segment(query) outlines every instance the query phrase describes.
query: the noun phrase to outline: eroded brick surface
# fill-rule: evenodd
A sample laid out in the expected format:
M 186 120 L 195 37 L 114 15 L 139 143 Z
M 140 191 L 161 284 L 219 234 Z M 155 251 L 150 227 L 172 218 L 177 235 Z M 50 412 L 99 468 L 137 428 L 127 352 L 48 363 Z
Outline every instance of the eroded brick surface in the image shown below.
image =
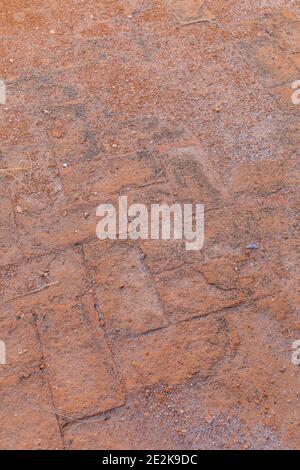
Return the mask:
M 35 259 L 28 263 L 3 269 L 1 273 L 2 287 L 2 296 L 5 301 L 3 318 L 8 317 L 5 321 L 6 333 L 4 340 L 8 339 L 7 346 L 9 353 L 13 353 L 11 336 L 18 338 L 20 354 L 24 354 L 25 366 L 33 368 L 39 357 L 33 357 L 27 366 L 27 362 L 37 346 L 30 343 L 30 338 L 34 335 L 39 337 L 41 350 L 56 409 L 61 416 L 67 420 L 73 416 L 92 415 L 120 405 L 123 401 L 123 392 L 105 334 L 99 323 L 97 314 L 87 281 L 83 259 L 80 250 L 71 249 L 61 255 L 52 255 Z M 10 367 L 20 367 L 22 356 L 10 355 Z
M 181 382 L 197 373 L 205 377 L 226 349 L 226 333 L 223 329 L 222 321 L 211 319 L 198 319 L 193 321 L 179 324 L 150 334 L 138 339 L 124 340 L 117 341 L 115 347 L 119 365 L 124 372 L 126 388 L 131 391 L 160 383 L 173 385 Z
M 55 414 L 55 412 L 49 392 L 47 382 L 37 375 L 36 376 L 21 378 L 17 383 L 13 383 L 11 386 L 5 384 L 1 386 L 1 408 L 0 415 L 2 424 L 0 434 L 1 450 L 8 450 L 55 449 L 59 450 L 63 448 L 63 444 Z
M 94 288 L 97 301 L 103 315 L 107 329 L 110 334 L 121 332 L 125 334 L 133 334 L 142 333 L 160 328 L 167 324 L 162 304 L 152 279 L 143 263 L 143 254 L 139 249 L 123 244 L 107 243 L 102 246 L 97 242 L 85 246 L 85 253 Z M 141 298 L 138 293 L 142 293 Z
M 275 2 L 188 0 L 104 0 L 3 1 L 0 14 L 0 76 L 7 88 L 6 105 L 0 104 L 0 341 L 6 341 L 7 365 L 0 364 L 1 408 L 0 448 L 13 449 L 66 448 L 79 449 L 196 449 L 299 448 L 299 367 L 291 363 L 292 342 L 300 336 L 297 244 L 299 108 L 291 101 L 292 83 L 300 78 L 299 8 L 296 2 L 281 0 Z M 205 205 L 205 242 L 202 251 L 188 252 L 181 240 L 98 241 L 96 207 L 103 202 L 118 205 L 119 195 L 128 196 L 128 203 L 198 203 Z

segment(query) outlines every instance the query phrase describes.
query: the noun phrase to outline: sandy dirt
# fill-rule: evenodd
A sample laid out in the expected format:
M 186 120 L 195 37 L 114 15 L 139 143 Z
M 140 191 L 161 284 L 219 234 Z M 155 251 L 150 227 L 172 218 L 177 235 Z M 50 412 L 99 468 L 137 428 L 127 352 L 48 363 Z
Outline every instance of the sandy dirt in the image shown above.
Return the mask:
M 6 104 L 0 104 L 0 339 L 6 345 L 6 364 L 0 365 L 0 448 L 7 449 L 300 449 L 300 368 L 292 362 L 292 343 L 300 338 L 297 243 L 298 174 L 300 139 L 299 105 L 292 103 L 292 83 L 300 78 L 300 7 L 298 1 L 210 0 L 2 0 L 0 11 L 0 76 L 7 88 Z M 186 251 L 183 241 L 134 240 L 99 241 L 96 236 L 96 207 L 102 203 L 117 204 L 119 195 L 127 195 L 129 201 L 143 204 L 185 202 L 205 204 L 205 241 L 202 251 Z

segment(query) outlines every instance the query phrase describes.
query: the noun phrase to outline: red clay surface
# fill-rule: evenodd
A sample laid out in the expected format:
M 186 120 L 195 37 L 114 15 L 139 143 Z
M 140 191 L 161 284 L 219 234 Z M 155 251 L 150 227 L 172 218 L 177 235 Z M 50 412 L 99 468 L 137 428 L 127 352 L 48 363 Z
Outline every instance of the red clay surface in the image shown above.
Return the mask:
M 2 0 L 0 12 L 0 77 L 7 85 L 7 103 L 0 106 L 0 213 L 0 339 L 6 343 L 8 364 L 0 366 L 0 447 L 6 449 L 300 449 L 300 372 L 291 360 L 293 340 L 300 339 L 300 320 L 296 310 L 298 269 L 296 254 L 297 164 L 300 140 L 299 106 L 291 104 L 291 84 L 300 77 L 300 9 L 297 1 L 103 0 Z M 188 252 L 180 241 L 99 241 L 95 236 L 97 204 L 116 201 L 120 193 L 133 201 L 148 204 L 155 202 L 200 202 L 205 204 L 205 244 L 201 251 Z M 246 248 L 254 243 L 258 249 Z

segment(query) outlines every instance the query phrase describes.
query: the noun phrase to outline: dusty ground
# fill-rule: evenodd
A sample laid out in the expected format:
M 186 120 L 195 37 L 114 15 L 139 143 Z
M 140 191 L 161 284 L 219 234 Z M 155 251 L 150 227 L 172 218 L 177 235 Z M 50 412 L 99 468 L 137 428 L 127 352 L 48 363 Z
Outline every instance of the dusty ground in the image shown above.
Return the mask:
M 0 169 L 16 169 L 0 172 L 0 250 L 0 339 L 7 344 L 7 364 L 0 366 L 1 399 L 0 418 L 0 448 L 137 449 L 300 448 L 300 369 L 291 362 L 293 340 L 300 339 L 300 321 L 297 312 L 296 206 L 296 163 L 299 156 L 300 131 L 299 108 L 291 103 L 291 84 L 300 77 L 300 7 L 298 1 L 182 0 L 2 0 L 0 12 L 0 77 L 7 85 L 7 103 L 0 106 Z M 203 202 L 205 206 L 205 245 L 201 251 L 187 252 L 180 241 L 100 242 L 95 235 L 97 204 L 116 201 L 119 194 L 126 194 L 132 202 Z

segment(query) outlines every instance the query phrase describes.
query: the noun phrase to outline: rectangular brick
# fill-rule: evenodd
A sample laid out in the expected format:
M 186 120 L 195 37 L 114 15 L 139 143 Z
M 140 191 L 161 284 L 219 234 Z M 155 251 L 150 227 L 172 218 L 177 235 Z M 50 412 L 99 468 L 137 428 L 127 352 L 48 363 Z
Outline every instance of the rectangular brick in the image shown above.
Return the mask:
M 19 381 L 11 386 L 5 386 L 2 384 L 0 393 L 1 397 L 0 418 L 1 423 L 0 432 L 0 449 L 5 450 L 35 450 L 44 449 L 61 450 L 63 447 L 59 427 L 55 415 L 47 384 L 43 377 L 38 375 L 33 375 Z
M 206 6 L 204 0 L 164 0 L 164 2 L 170 11 L 174 14 L 176 19 L 183 24 L 191 22 L 196 22 L 200 20 L 210 20 L 215 18 L 215 17 Z
M 229 199 L 229 195 L 223 182 L 221 177 L 215 168 L 213 163 L 201 144 L 193 137 L 166 144 L 160 145 L 159 149 L 162 154 L 161 163 L 165 169 L 166 177 L 172 192 L 179 202 L 192 202 L 204 204 L 207 208 L 211 206 L 215 207 L 219 203 Z
M 87 297 L 79 300 L 77 304 L 54 307 L 47 307 L 38 313 L 38 324 L 44 348 L 45 359 L 55 404 L 59 412 L 67 416 L 85 416 L 100 413 L 123 404 L 124 398 L 113 360 L 104 333 L 91 318 L 96 313 L 91 298 Z
M 11 313 L 14 323 L 18 317 L 27 325 L 26 332 L 32 325 L 32 319 L 36 320 L 43 347 L 47 373 L 49 377 L 55 404 L 60 413 L 70 416 L 80 416 L 98 413 L 119 405 L 123 402 L 123 396 L 111 354 L 97 315 L 85 275 L 85 270 L 81 254 L 77 249 L 71 249 L 61 255 L 50 255 L 31 260 L 21 265 L 7 267 L 1 270 L 1 302 L 6 311 Z M 37 351 L 29 362 L 34 370 L 38 369 Z M 24 356 L 24 361 L 34 353 L 34 348 Z M 31 349 L 30 345 L 23 344 L 25 349 Z M 20 349 L 24 341 L 20 336 Z M 11 338 L 8 345 L 12 344 Z
M 133 189 L 154 179 L 153 171 L 147 162 L 125 157 L 119 158 L 115 161 L 111 159 L 100 159 L 87 164 L 74 165 L 61 171 L 62 178 L 66 194 L 70 198 L 75 202 L 82 202 L 97 201 L 97 204 L 108 202 L 108 198 L 118 195 L 124 190 Z
M 85 246 L 85 254 L 89 271 L 93 280 L 93 284 L 97 299 L 105 320 L 106 328 L 109 333 L 120 332 L 126 334 L 132 334 L 143 333 L 160 327 L 166 324 L 166 321 L 161 303 L 149 274 L 143 263 L 142 253 L 137 248 L 127 245 L 125 241 L 107 243 L 99 240 Z
M 5 379 L 10 383 L 20 379 L 25 374 L 38 371 L 43 358 L 42 351 L 35 322 L 32 316 L 27 315 L 22 310 L 16 309 L 9 303 L 4 304 L 0 303 L 0 340 L 5 342 L 6 350 L 6 364 L 1 366 L 1 379 Z
M 168 318 L 171 322 L 175 322 L 186 319 L 231 307 L 239 305 L 245 301 L 245 295 L 241 289 L 235 287 L 229 288 L 224 288 L 213 282 L 209 282 L 201 271 L 201 264 L 193 264 L 188 263 L 184 266 L 154 275 L 155 284 L 164 305 L 165 311 Z
M 59 252 L 66 247 L 90 238 L 96 238 L 96 227 L 99 220 L 96 216 L 96 203 L 68 205 L 66 199 L 63 204 L 53 207 L 46 211 L 42 211 L 29 219 L 25 211 L 16 215 L 20 235 L 19 240 L 20 248 L 25 257 L 36 256 L 47 254 L 53 250 Z
M 233 253 L 236 251 L 244 250 L 249 243 L 256 242 L 258 245 L 265 240 L 270 240 L 282 239 L 282 234 L 287 231 L 292 227 L 296 213 L 292 207 L 288 212 L 286 203 L 288 195 L 287 191 L 278 192 L 263 199 L 258 199 L 253 195 L 249 198 L 240 199 L 240 203 L 221 208 L 214 211 L 210 211 L 206 214 L 205 225 L 205 238 L 204 249 L 206 254 L 210 254 L 222 256 L 228 252 Z M 291 219 L 288 214 L 292 215 Z
M 122 450 L 129 449 L 133 450 L 150 449 L 170 449 L 174 450 L 174 445 L 178 448 L 182 448 L 178 432 L 178 413 L 174 414 L 174 410 L 166 409 L 164 405 L 145 398 L 142 393 L 127 401 L 126 406 L 107 414 L 101 418 L 92 419 L 79 424 L 77 423 L 72 424 L 65 429 L 64 437 L 67 449 L 96 450 Z
M 220 319 L 216 317 L 208 317 L 201 319 L 197 319 L 175 325 L 140 337 L 129 339 L 121 339 L 114 344 L 116 359 L 124 378 L 127 390 L 132 391 L 156 384 L 167 384 L 172 385 L 184 382 L 194 374 L 199 374 L 203 377 L 208 377 L 214 365 L 226 355 L 227 343 L 227 334 Z
M 148 269 L 153 275 L 178 269 L 186 264 L 191 264 L 192 262 L 199 263 L 203 260 L 203 255 L 202 250 L 186 251 L 184 242 L 181 240 L 172 240 L 140 240 L 139 245 L 145 257 L 144 262 Z
M 297 180 L 295 164 L 286 162 L 286 160 L 263 160 L 258 162 L 248 163 L 241 163 L 236 165 L 232 171 L 229 181 L 229 187 L 231 192 L 236 193 L 243 193 L 254 194 L 262 196 L 266 196 L 276 192 L 284 188 L 286 189 L 290 188 L 291 189 L 297 185 Z
M 79 296 L 87 293 L 88 285 L 85 276 L 85 272 L 81 256 L 79 251 L 73 248 L 68 250 L 60 255 L 53 253 L 47 256 L 41 257 L 24 262 L 20 264 L 6 267 L 0 270 L 1 288 L 1 300 L 17 297 L 16 299 L 11 301 L 9 304 L 24 310 L 36 305 L 60 305 L 67 302 L 74 303 Z M 37 291 L 33 294 L 24 296 L 26 292 Z M 42 287 L 49 284 L 48 288 L 42 289 Z

